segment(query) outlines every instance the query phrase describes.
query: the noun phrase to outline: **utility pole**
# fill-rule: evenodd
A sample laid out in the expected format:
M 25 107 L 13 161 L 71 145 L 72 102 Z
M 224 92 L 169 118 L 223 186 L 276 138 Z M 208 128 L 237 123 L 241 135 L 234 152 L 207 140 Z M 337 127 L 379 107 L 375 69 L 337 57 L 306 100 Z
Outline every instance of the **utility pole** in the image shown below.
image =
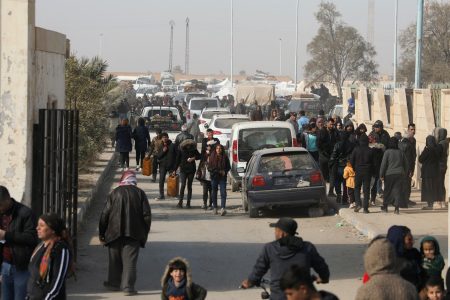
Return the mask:
M 281 77 L 282 73 L 282 40 L 283 39 L 279 38 L 279 74 Z
M 175 23 L 172 19 L 169 23 L 170 27 L 170 41 L 169 58 L 169 72 L 172 72 L 173 66 L 172 61 L 173 63 L 173 30 Z
M 296 31 L 295 42 L 296 40 L 295 55 L 295 91 L 297 91 L 298 73 L 298 28 L 299 10 L 299 0 L 297 0 L 296 11 Z
M 397 85 L 397 64 L 398 56 L 397 52 L 398 44 L 398 0 L 395 0 L 395 21 L 394 32 L 395 30 L 394 37 L 394 61 L 393 80 L 394 84 L 393 85 L 394 91 Z
M 230 74 L 231 82 L 231 88 L 233 89 L 234 82 L 233 81 L 233 20 L 233 0 L 231 0 L 231 69 L 230 67 L 231 75 Z
M 98 55 L 101 59 L 102 55 L 103 41 L 103 33 L 100 33 L 99 38 L 99 51 Z
M 190 35 L 189 28 L 189 18 L 186 18 L 186 38 L 185 55 L 185 74 L 189 74 L 189 33 Z
M 375 0 L 368 0 L 368 23 L 367 38 L 368 42 L 374 45 L 374 24 L 375 16 L 374 18 L 375 10 Z
M 417 26 L 416 31 L 416 49 L 415 72 L 415 88 L 417 89 L 421 88 L 421 68 L 422 54 L 423 32 L 423 16 L 424 4 L 424 0 L 418 0 Z

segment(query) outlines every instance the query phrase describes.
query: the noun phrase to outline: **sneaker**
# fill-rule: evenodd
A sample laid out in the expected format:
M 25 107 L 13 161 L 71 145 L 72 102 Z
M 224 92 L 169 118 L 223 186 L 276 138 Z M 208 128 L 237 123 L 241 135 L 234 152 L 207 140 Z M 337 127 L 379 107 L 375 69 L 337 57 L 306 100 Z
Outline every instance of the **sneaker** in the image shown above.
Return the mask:
M 130 169 L 127 167 L 123 170 L 128 171 Z
M 222 208 L 221 211 L 221 216 L 225 216 L 226 214 L 226 210 Z
M 124 296 L 134 296 L 138 294 L 139 293 L 135 290 L 131 290 L 129 291 L 124 291 Z
M 372 201 L 370 202 L 371 206 L 376 206 L 376 205 L 375 201 Z
M 349 207 L 350 209 L 355 208 L 356 204 L 355 203 L 351 203 Z
M 120 291 L 120 287 L 118 286 L 114 286 L 109 284 L 109 282 L 105 281 L 104 283 L 103 281 L 103 286 L 110 291 Z
M 138 172 L 140 171 L 140 167 L 138 165 L 135 170 Z
M 213 208 L 213 214 L 216 215 L 218 214 L 218 212 L 216 208 Z
M 160 200 L 165 200 L 165 197 L 163 196 L 158 196 L 160 197 L 156 197 L 155 200 L 162 201 Z

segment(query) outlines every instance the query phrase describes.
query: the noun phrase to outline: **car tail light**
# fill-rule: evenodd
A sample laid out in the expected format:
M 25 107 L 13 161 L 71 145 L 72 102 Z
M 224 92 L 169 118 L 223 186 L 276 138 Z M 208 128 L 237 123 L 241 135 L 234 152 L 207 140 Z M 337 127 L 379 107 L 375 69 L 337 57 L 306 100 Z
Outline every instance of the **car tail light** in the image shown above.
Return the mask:
M 237 140 L 234 140 L 232 146 L 232 156 L 233 162 L 238 162 L 238 153 Z
M 296 138 L 294 138 L 293 137 L 292 142 L 293 147 L 298 147 L 299 146 L 298 142 Z
M 311 172 L 310 179 L 310 183 L 313 184 L 317 184 L 322 182 L 322 176 L 320 172 L 321 171 L 316 171 L 312 173 Z
M 220 131 L 215 131 L 217 130 L 213 131 L 213 134 L 216 135 L 220 135 L 223 133 Z
M 266 185 L 264 177 L 260 175 L 255 175 L 257 176 L 253 177 L 252 182 L 252 186 L 257 187 L 261 187 Z

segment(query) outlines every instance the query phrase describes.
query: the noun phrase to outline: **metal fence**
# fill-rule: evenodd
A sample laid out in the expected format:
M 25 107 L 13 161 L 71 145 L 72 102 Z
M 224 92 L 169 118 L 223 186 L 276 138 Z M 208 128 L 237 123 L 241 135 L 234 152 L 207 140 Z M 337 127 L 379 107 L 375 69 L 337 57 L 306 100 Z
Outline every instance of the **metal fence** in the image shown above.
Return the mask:
M 64 219 L 72 237 L 76 256 L 77 236 L 77 212 L 78 190 L 78 146 L 79 114 L 78 110 L 44 109 L 39 110 L 39 123 L 34 125 L 33 156 L 33 190 L 32 209 L 38 215 L 46 213 L 55 213 Z

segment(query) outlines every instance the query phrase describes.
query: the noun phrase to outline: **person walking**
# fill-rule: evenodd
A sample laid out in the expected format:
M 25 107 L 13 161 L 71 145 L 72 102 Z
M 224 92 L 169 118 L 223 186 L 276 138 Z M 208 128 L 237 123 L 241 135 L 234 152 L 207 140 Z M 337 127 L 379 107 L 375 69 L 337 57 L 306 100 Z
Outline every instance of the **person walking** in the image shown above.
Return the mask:
M 165 132 L 161 133 L 162 143 L 159 151 L 156 155 L 159 165 L 159 197 L 156 198 L 156 200 L 165 200 L 164 191 L 164 184 L 166 180 L 166 175 L 172 173 L 176 157 L 176 153 L 174 145 L 169 138 L 167 133 Z
M 125 171 L 122 176 L 119 185 L 109 194 L 100 217 L 99 226 L 99 239 L 108 249 L 109 260 L 108 269 L 108 279 L 103 284 L 108 290 L 117 291 L 123 290 L 127 296 L 131 296 L 137 294 L 135 287 L 137 268 L 137 261 L 140 247 L 144 248 L 147 240 L 151 225 L 151 209 L 145 192 L 137 186 L 136 174 L 132 171 Z
M 227 179 L 227 175 L 231 168 L 229 159 L 227 155 L 225 155 L 223 146 L 219 144 L 214 149 L 209 158 L 208 166 L 208 170 L 211 176 L 211 183 L 212 191 L 211 195 L 214 214 L 217 214 L 217 197 L 219 188 L 220 188 L 221 204 L 221 216 L 224 216 L 226 213 L 226 199 L 227 195 L 226 190 Z
M 122 99 L 117 108 L 118 114 L 119 112 L 119 117 L 120 121 L 124 120 L 129 118 L 128 114 L 130 110 L 130 106 L 126 98 L 125 98 L 123 99 Z
M 175 139 L 174 144 L 175 149 L 176 153 L 179 152 L 180 148 L 180 144 L 185 140 L 191 139 L 189 140 L 194 140 L 194 136 L 188 132 L 188 128 L 186 124 L 183 124 L 181 128 L 181 133 L 178 134 Z
M 219 139 L 214 137 L 214 131 L 210 128 L 208 128 L 206 134 L 207 132 L 207 137 L 203 138 L 202 143 L 201 152 L 202 158 L 206 152 L 209 141 L 210 143 L 209 145 L 211 149 L 211 153 L 212 153 L 215 147 L 221 144 Z M 210 142 L 213 141 L 214 141 L 214 143 Z
M 298 120 L 299 134 L 302 134 L 305 129 L 306 129 L 309 124 L 309 120 L 304 110 L 299 111 L 300 117 Z
M 366 134 L 362 134 L 359 139 L 359 146 L 355 148 L 351 155 L 350 161 L 355 170 L 355 190 L 354 192 L 356 205 L 354 209 L 355 212 L 359 212 L 360 209 L 363 208 L 364 213 L 369 213 L 368 207 L 369 203 L 370 193 L 370 182 L 372 177 L 373 167 L 373 156 L 372 149 L 369 148 L 369 140 Z M 364 200 L 365 201 L 361 202 L 361 188 L 363 188 Z
M 200 133 L 200 129 L 199 125 L 198 116 L 197 114 L 193 114 L 192 120 L 187 124 L 187 132 L 193 136 L 194 138 L 194 140 L 197 144 L 199 137 Z
M 414 173 L 415 164 L 416 156 L 416 151 L 409 137 L 409 132 L 404 138 L 399 131 L 393 135 L 398 138 L 398 147 L 404 155 L 406 159 L 408 168 L 406 172 L 406 176 L 404 176 L 404 181 L 402 187 L 402 193 L 401 191 L 402 196 L 399 205 L 400 208 L 408 208 L 409 206 L 413 206 L 417 203 L 410 201 L 411 187 L 411 179 Z M 415 140 L 413 136 L 414 142 L 415 145 Z
M 115 137 L 116 143 L 116 151 L 120 153 L 120 166 L 123 170 L 121 171 L 128 170 L 129 166 L 129 154 L 132 150 L 132 130 L 128 123 L 128 119 L 124 118 L 126 119 L 122 119 L 121 124 L 116 127 L 116 133 Z
M 299 126 L 297 122 L 297 114 L 295 112 L 291 112 L 289 115 L 289 118 L 285 121 L 293 125 L 296 138 L 299 133 Z
M 112 110 L 108 117 L 109 118 L 109 122 L 108 131 L 111 143 L 111 147 L 114 148 L 115 146 L 115 138 L 116 128 L 119 124 L 119 115 L 116 110 Z
M 305 148 L 307 149 L 310 154 L 319 165 L 319 153 L 317 145 L 317 130 L 316 123 L 314 122 L 310 122 L 306 130 L 302 133 L 301 138 L 301 145 Z
M 2 277 L 1 284 L 1 300 L 21 300 L 25 299 L 27 291 L 27 284 L 30 274 L 28 270 L 28 264 L 34 249 L 38 243 L 36 231 L 36 219 L 31 209 L 24 205 L 14 200 L 6 187 L 0 185 L 0 240 L 3 241 L 1 249 L 2 257 L 1 273 Z
M 132 135 L 134 140 L 135 140 L 136 160 L 136 171 L 140 171 L 146 152 L 151 142 L 149 133 L 148 129 L 145 125 L 145 119 L 143 118 L 139 118 L 138 121 L 138 125 L 134 130 Z
M 207 144 L 205 152 L 201 157 L 201 160 L 198 169 L 197 174 L 197 178 L 201 183 L 203 190 L 203 204 L 202 208 L 206 210 L 207 208 L 213 209 L 212 204 L 212 200 L 211 196 L 212 192 L 211 179 L 210 173 L 208 169 L 209 158 L 212 151 L 213 146 L 217 142 L 214 140 L 209 140 Z M 209 206 L 208 203 L 208 198 L 209 200 Z
M 345 180 L 345 184 L 347 189 L 347 196 L 349 204 L 349 208 L 353 208 L 356 206 L 355 201 L 354 193 L 355 185 L 355 172 L 349 160 L 347 160 L 347 163 L 343 173 L 343 179 Z
M 439 170 L 439 162 L 441 154 L 439 149 L 436 143 L 434 136 L 429 135 L 426 139 L 426 145 L 419 157 L 419 161 L 422 165 L 421 172 L 422 185 L 421 186 L 421 200 L 427 202 L 427 206 L 422 209 L 433 209 L 433 203 L 439 199 Z
M 191 208 L 192 188 L 193 181 L 196 171 L 196 165 L 195 161 L 201 158 L 201 156 L 197 149 L 197 144 L 194 140 L 188 139 L 181 142 L 180 146 L 180 150 L 177 154 L 176 163 L 174 168 L 173 175 L 175 175 L 178 168 L 180 168 L 180 177 L 181 185 L 179 195 L 179 201 L 177 205 L 178 208 L 183 208 L 183 203 L 184 194 L 187 184 L 187 192 L 188 190 L 186 208 Z
M 387 212 L 389 203 L 393 204 L 395 208 L 394 213 L 399 215 L 399 207 L 402 197 L 402 190 L 406 176 L 407 176 L 408 167 L 406 158 L 402 151 L 398 147 L 398 139 L 395 137 L 391 137 L 388 144 L 388 148 L 385 152 L 381 164 L 379 177 L 384 183 L 384 191 L 383 204 L 381 208 L 382 212 Z
M 370 244 L 364 256 L 364 263 L 365 269 L 370 279 L 359 288 L 355 300 L 362 300 L 396 299 L 400 300 L 419 300 L 418 293 L 413 285 L 400 276 L 398 269 L 398 258 L 397 258 L 394 246 L 386 238 L 377 238 Z
M 284 217 L 279 219 L 276 223 L 271 223 L 269 226 L 275 228 L 275 241 L 265 244 L 263 249 L 257 260 L 255 265 L 250 275 L 241 283 L 241 287 L 245 289 L 259 285 L 264 276 L 270 269 L 271 273 L 271 278 L 270 287 L 272 300 L 282 300 L 286 299 L 280 284 L 281 279 L 283 275 L 294 263 L 300 267 L 312 268 L 318 274 L 317 283 L 328 283 L 330 275 L 329 267 L 323 258 L 317 251 L 315 246 L 312 243 L 305 241 L 301 238 L 296 236 L 298 226 L 296 221 L 288 217 Z
M 330 182 L 329 187 L 328 195 L 333 197 L 336 196 L 333 191 L 334 189 L 334 174 L 330 170 L 329 161 L 335 145 L 338 139 L 334 126 L 334 119 L 328 119 L 326 128 L 322 128 L 318 134 L 317 144 L 319 151 L 319 162 L 321 170 L 325 180 Z
M 66 299 L 66 288 L 65 283 L 67 275 L 73 271 L 73 254 L 72 243 L 67 229 L 64 220 L 55 214 L 45 214 L 40 217 L 37 226 L 37 234 L 41 242 L 34 251 L 29 264 L 30 279 L 28 280 L 27 291 L 27 300 L 34 300 L 49 299 L 62 300 Z
M 156 157 L 157 153 L 158 154 L 162 147 L 162 138 L 161 136 L 162 132 L 161 128 L 156 128 L 155 132 L 156 136 L 152 139 L 150 146 L 149 152 L 152 159 L 152 177 L 151 181 L 156 183 L 156 178 L 159 164 L 158 160 Z

